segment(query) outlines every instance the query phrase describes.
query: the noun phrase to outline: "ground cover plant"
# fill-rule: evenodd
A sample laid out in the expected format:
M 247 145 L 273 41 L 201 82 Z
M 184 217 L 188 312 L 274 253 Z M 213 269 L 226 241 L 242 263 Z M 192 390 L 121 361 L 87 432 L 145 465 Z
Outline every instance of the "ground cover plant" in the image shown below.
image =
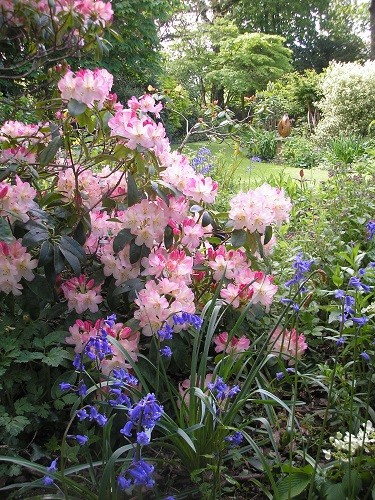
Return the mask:
M 249 173 L 238 148 L 229 159 L 216 159 L 208 143 L 187 155 L 172 149 L 160 117 L 163 107 L 161 95 L 145 93 L 120 103 L 112 90 L 113 76 L 104 68 L 72 70 L 66 63 L 51 67 L 48 76 L 54 94 L 36 107 L 34 123 L 8 120 L 0 125 L 0 328 L 1 334 L 0 491 L 4 498 L 64 498 L 69 499 L 166 498 L 369 498 L 374 495 L 374 335 L 375 233 L 372 163 L 347 166 L 333 165 L 329 178 L 316 190 L 306 179 L 304 171 L 293 169 L 295 179 L 272 173 L 267 182 L 246 186 L 240 168 L 250 175 L 259 162 L 253 159 Z M 93 31 L 111 23 L 111 2 L 29 3 L 29 9 L 57 34 L 59 23 L 72 23 L 79 32 L 79 45 L 92 42 Z M 12 29 L 30 29 L 18 2 L 1 6 Z M 226 191 L 224 200 L 218 197 L 221 183 Z M 230 165 L 229 174 L 220 167 L 220 162 Z

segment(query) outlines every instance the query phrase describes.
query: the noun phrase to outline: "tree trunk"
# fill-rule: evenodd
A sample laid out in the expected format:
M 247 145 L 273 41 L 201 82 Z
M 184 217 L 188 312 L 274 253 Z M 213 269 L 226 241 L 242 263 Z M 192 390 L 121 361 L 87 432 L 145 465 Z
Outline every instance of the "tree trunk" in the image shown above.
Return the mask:
M 375 0 L 371 0 L 370 9 L 369 7 L 370 17 L 370 35 L 371 39 L 370 52 L 370 59 L 375 60 Z

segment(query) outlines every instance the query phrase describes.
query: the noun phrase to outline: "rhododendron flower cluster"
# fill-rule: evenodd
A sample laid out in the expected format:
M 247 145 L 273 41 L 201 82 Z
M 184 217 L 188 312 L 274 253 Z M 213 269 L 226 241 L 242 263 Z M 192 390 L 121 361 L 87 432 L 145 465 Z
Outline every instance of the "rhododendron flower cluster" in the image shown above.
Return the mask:
M 1 0 L 0 6 L 7 22 L 11 25 L 18 26 L 22 26 L 23 22 L 22 15 L 30 15 L 30 12 L 24 8 L 28 7 L 39 13 L 49 17 L 53 12 L 54 21 L 58 21 L 61 15 L 68 14 L 81 15 L 84 26 L 94 22 L 102 27 L 108 26 L 112 22 L 113 14 L 112 6 L 110 1 L 106 2 L 99 0 L 57 0 L 52 4 L 47 0 Z
M 308 346 L 305 340 L 305 336 L 301 333 L 299 335 L 295 329 L 290 330 L 282 330 L 281 327 L 278 327 L 273 334 L 270 339 L 269 344 L 272 350 L 272 353 L 281 355 L 284 359 L 288 360 L 289 364 L 294 366 L 296 359 L 301 359 Z
M 25 163 L 30 164 L 35 163 L 37 157 L 24 146 L 19 146 L 17 147 L 0 150 L 0 163 L 4 163 L 9 161 L 14 162 Z
M 23 123 L 23 122 L 8 120 L 0 127 L 0 143 L 10 143 L 14 145 L 22 145 L 26 147 L 43 141 L 44 142 L 50 140 L 49 133 L 48 123 L 28 124 Z
M 98 305 L 103 301 L 103 297 L 100 295 L 101 285 L 95 286 L 93 279 L 87 280 L 86 275 L 80 275 L 82 276 L 72 278 L 64 282 L 61 286 L 64 296 L 68 301 L 68 307 L 70 311 L 74 309 L 78 314 L 82 313 L 88 309 L 92 312 L 96 312 L 99 310 Z
M 216 336 L 215 336 L 213 340 L 215 345 L 215 353 L 225 352 L 227 354 L 238 353 L 246 351 L 250 345 L 250 340 L 243 336 L 239 338 L 234 336 L 228 341 L 228 332 L 223 332 Z
M 233 229 L 246 229 L 252 233 L 256 231 L 261 234 L 264 234 L 267 226 L 274 225 L 279 225 L 288 219 L 291 208 L 291 203 L 289 198 L 285 197 L 283 189 L 275 188 L 267 184 L 262 185 L 253 190 L 250 190 L 246 193 L 241 192 L 230 201 L 230 207 L 229 218 L 233 223 Z
M 18 219 L 24 222 L 29 220 L 28 212 L 33 209 L 37 208 L 37 204 L 33 200 L 37 194 L 35 189 L 27 182 L 23 182 L 17 175 L 15 178 L 16 182 L 14 185 L 7 182 L 0 182 L 0 216 L 5 217 L 12 223 Z
M 81 69 L 75 73 L 69 70 L 65 75 L 58 83 L 58 87 L 61 93 L 61 99 L 68 101 L 72 99 L 82 102 L 91 108 L 96 104 L 99 110 L 103 108 L 104 102 L 108 95 L 113 85 L 113 77 L 107 70 L 98 68 L 93 71 L 86 69 Z
M 15 295 L 21 295 L 22 285 L 19 283 L 22 278 L 28 281 L 32 281 L 34 277 L 32 270 L 37 267 L 37 260 L 32 260 L 31 256 L 18 240 L 14 240 L 12 243 L 6 243 L 0 240 L 0 292 L 3 292 L 7 294 L 12 293 Z
M 149 336 L 157 333 L 157 332 L 165 322 L 172 324 L 172 315 L 180 312 L 195 313 L 194 295 L 191 289 L 182 281 L 173 281 L 163 277 L 159 282 L 149 281 L 146 283 L 145 288 L 138 293 L 138 297 L 134 302 L 140 308 L 134 312 L 134 317 L 140 321 L 140 326 L 144 335 Z

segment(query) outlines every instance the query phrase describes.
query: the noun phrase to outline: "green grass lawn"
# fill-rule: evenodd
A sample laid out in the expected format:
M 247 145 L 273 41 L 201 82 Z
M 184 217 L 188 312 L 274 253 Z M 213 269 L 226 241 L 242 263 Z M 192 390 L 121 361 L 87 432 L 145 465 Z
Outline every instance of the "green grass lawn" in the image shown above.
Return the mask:
M 299 175 L 300 169 L 288 166 L 282 163 L 254 162 L 239 152 L 236 154 L 233 146 L 227 143 L 199 142 L 189 143 L 183 153 L 187 154 L 194 153 L 204 146 L 211 150 L 221 164 L 231 172 L 233 173 L 234 178 L 240 181 L 241 185 L 244 189 L 248 189 L 257 186 L 272 176 L 280 177 L 280 175 L 296 179 L 300 179 Z M 327 179 L 328 175 L 326 170 L 316 168 L 312 169 L 304 170 L 304 179 L 310 182 L 318 182 Z

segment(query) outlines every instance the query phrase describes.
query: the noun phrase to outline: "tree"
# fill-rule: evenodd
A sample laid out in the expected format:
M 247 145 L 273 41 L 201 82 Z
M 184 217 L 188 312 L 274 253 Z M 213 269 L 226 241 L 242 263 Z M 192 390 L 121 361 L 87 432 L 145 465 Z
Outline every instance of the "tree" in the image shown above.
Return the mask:
M 371 0 L 371 3 L 369 8 L 370 16 L 370 29 L 371 43 L 370 56 L 373 61 L 375 58 L 375 0 Z
M 284 39 L 276 35 L 269 35 L 258 33 L 244 33 L 232 39 L 226 39 L 220 43 L 220 50 L 213 62 L 213 70 L 207 74 L 207 80 L 220 85 L 226 90 L 226 105 L 236 98 L 241 100 L 242 117 L 244 118 L 244 99 L 246 95 L 253 95 L 258 90 L 265 88 L 268 82 L 278 78 L 291 69 L 290 59 L 291 51 L 283 46 Z

